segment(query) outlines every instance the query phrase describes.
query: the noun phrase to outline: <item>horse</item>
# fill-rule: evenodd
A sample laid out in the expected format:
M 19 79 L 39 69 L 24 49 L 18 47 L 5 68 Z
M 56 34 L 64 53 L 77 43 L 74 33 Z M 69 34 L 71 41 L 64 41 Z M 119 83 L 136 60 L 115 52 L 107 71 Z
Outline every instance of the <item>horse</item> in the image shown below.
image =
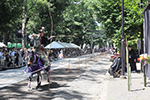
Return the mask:
M 30 51 L 29 50 L 25 58 L 26 64 L 26 66 L 24 72 L 29 74 L 29 76 L 28 89 L 31 89 L 31 84 L 32 76 L 35 74 L 37 74 L 37 84 L 36 89 L 40 87 L 41 85 L 42 76 L 41 73 L 42 70 L 45 70 L 47 74 L 47 79 L 48 83 L 50 80 L 49 79 L 49 75 L 48 77 L 49 73 L 50 65 L 46 65 L 46 60 L 44 60 L 44 59 L 39 56 L 41 55 L 34 53 L 36 52 Z

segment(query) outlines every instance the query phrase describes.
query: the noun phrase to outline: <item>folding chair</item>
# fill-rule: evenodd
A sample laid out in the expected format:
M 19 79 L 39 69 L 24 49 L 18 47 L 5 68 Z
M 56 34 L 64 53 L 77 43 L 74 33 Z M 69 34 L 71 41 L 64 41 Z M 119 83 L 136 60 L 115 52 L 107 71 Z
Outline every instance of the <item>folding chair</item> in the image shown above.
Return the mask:
M 120 77 L 121 73 L 121 69 L 120 69 L 116 72 L 114 72 L 114 76 L 112 77 Z
M 121 73 L 121 67 L 122 69 L 121 60 L 119 57 L 118 60 L 116 67 L 114 71 L 114 75 L 112 76 L 116 77 L 120 77 Z

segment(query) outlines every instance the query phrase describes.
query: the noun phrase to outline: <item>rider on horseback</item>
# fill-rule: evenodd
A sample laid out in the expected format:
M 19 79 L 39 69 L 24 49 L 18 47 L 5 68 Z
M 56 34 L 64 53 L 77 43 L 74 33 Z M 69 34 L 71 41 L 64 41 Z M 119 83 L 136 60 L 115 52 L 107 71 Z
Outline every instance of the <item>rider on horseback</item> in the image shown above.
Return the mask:
M 43 27 L 41 31 L 40 29 L 39 32 L 39 40 L 37 46 L 35 42 L 34 44 L 34 48 L 33 46 L 32 50 L 30 50 L 26 58 L 27 66 L 26 64 L 25 72 L 30 74 L 29 77 L 29 81 L 28 86 L 30 89 L 31 81 L 33 74 L 37 73 L 38 74 L 37 79 L 37 87 L 35 88 L 38 88 L 41 84 L 42 75 L 41 75 L 40 71 L 44 69 L 46 70 L 48 76 L 49 68 L 50 66 L 49 65 L 46 61 L 45 59 L 44 61 L 44 57 L 40 57 L 46 52 L 43 52 L 48 50 L 44 49 L 45 44 L 46 46 L 46 41 L 48 40 L 44 35 L 45 31 L 44 33 L 43 29 L 44 31 Z M 33 38 L 31 39 L 34 39 L 38 36 L 34 34 L 35 35 L 30 36 Z M 35 54 L 39 51 L 38 50 L 40 51 L 39 55 Z M 49 79 L 48 80 L 49 82 Z

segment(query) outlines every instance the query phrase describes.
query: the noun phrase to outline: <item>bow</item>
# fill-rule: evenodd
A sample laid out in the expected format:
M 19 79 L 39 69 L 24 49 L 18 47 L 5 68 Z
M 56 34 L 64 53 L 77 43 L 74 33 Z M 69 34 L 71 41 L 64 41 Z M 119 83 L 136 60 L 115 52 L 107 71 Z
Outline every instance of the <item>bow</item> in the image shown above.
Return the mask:
M 53 20 L 51 15 L 50 6 L 50 1 L 48 4 L 49 14 L 51 21 L 51 36 L 49 37 L 52 37 L 53 32 Z M 47 88 L 50 88 L 50 82 L 51 72 L 51 65 L 50 68 L 49 70 L 50 72 L 48 72 L 49 87 Z M 47 57 L 46 57 L 49 63 L 50 66 L 51 64 L 49 58 L 48 60 L 48 56 L 51 51 L 51 44 L 49 50 Z M 50 40 L 50 45 L 52 41 L 52 38 Z M 46 56 L 46 55 L 45 54 L 45 56 Z

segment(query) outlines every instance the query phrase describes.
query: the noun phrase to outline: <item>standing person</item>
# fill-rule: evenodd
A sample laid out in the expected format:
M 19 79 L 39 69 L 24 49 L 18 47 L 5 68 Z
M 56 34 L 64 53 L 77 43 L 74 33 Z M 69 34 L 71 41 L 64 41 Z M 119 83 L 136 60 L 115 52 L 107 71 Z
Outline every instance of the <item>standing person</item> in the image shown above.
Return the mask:
M 4 60 L 4 66 L 7 67 L 7 65 L 6 56 L 9 55 L 10 57 L 9 52 L 10 51 L 5 51 L 3 52 Z
M 4 56 L 2 48 L 0 51 L 0 63 L 3 67 L 4 63 Z
M 136 56 L 135 52 L 131 47 L 131 46 L 128 47 L 129 51 L 129 61 L 131 69 L 131 73 L 132 71 L 133 73 L 137 71 L 136 62 Z
M 10 56 L 8 55 L 10 54 L 6 54 L 6 60 L 5 58 L 6 64 L 6 66 L 9 68 L 13 66 L 13 62 Z
M 22 57 L 21 52 L 22 54 L 22 48 L 18 51 L 19 55 L 19 67 L 23 66 L 22 65 Z
M 21 65 L 23 66 L 24 65 L 23 61 L 24 63 L 24 58 L 25 54 L 24 49 L 22 49 L 21 54 L 22 60 Z
M 14 64 L 15 60 L 15 48 L 13 47 L 11 52 L 10 50 L 10 56 L 13 62 L 13 66 L 15 63 Z
M 63 59 L 63 49 L 60 50 L 59 58 L 62 59 Z
M 19 54 L 18 50 L 16 50 L 15 55 L 15 63 L 17 66 L 18 68 L 19 62 Z

